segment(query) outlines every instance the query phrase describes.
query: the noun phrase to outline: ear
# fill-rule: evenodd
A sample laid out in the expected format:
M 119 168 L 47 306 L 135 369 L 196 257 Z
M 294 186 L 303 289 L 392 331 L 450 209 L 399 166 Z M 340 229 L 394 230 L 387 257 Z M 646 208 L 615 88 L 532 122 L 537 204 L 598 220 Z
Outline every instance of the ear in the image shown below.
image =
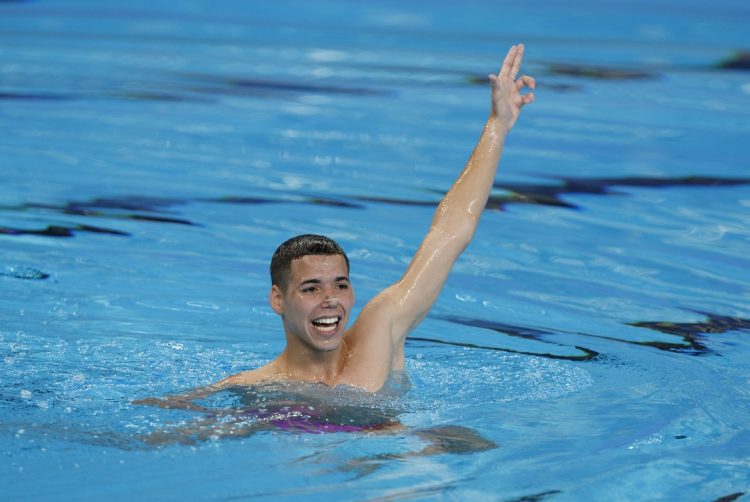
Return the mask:
M 272 285 L 269 296 L 269 300 L 271 307 L 277 314 L 282 315 L 283 313 L 283 293 L 280 288 L 276 285 Z

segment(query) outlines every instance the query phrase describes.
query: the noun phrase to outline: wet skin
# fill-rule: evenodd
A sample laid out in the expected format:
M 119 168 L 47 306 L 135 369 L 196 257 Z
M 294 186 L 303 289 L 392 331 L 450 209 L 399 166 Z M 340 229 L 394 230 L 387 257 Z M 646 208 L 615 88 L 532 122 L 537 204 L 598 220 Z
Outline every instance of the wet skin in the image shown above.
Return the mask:
M 308 255 L 292 261 L 288 282 L 284 290 L 277 285 L 273 286 L 270 295 L 272 309 L 281 316 L 287 338 L 287 353 L 301 351 L 313 357 L 323 358 L 332 357 L 341 350 L 348 318 L 355 299 L 354 292 L 348 277 L 349 272 L 344 258 L 339 255 Z

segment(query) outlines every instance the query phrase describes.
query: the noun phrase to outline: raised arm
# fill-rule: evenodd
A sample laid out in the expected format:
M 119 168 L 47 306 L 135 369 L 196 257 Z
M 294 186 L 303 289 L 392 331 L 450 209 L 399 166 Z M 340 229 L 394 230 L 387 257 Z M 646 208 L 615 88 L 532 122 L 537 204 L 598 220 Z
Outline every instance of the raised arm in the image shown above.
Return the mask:
M 422 320 L 436 300 L 455 261 L 472 239 L 492 187 L 506 136 L 514 125 L 522 107 L 535 99 L 533 93 L 521 94 L 524 88 L 535 89 L 535 80 L 528 76 L 517 77 L 524 53 L 524 45 L 515 45 L 509 50 L 498 74 L 489 76 L 492 86 L 490 114 L 477 145 L 461 173 L 441 202 L 434 215 L 430 229 L 402 278 L 374 299 L 363 311 L 362 315 L 368 317 L 367 309 L 372 309 L 374 316 L 382 319 L 384 313 L 391 322 L 390 330 L 395 347 L 402 347 L 406 335 Z

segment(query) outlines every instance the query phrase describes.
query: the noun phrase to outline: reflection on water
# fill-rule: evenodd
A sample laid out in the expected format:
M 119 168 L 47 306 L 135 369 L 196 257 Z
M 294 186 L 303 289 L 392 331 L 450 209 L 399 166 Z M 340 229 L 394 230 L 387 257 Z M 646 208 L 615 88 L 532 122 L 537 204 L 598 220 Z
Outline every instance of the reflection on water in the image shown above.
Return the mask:
M 681 337 L 684 343 L 679 344 L 660 342 L 631 342 L 639 344 L 650 346 L 663 350 L 675 352 L 683 352 L 696 355 L 712 353 L 713 351 L 705 345 L 704 335 L 725 333 L 732 331 L 750 331 L 750 319 L 717 315 L 705 312 L 698 312 L 707 317 L 707 321 L 686 323 L 674 322 L 662 322 L 646 321 L 629 323 L 633 326 L 646 328 Z
M 725 60 L 721 62 L 717 65 L 718 68 L 734 70 L 750 70 L 750 52 L 746 51 L 739 51 Z
M 619 69 L 596 66 L 561 64 L 553 64 L 548 66 L 548 71 L 554 75 L 561 75 L 591 79 L 606 80 L 629 80 L 652 79 L 657 78 L 657 75 L 645 71 L 628 69 Z
M 171 212 L 172 208 L 193 203 L 214 203 L 234 205 L 284 204 L 294 204 L 338 207 L 344 209 L 368 209 L 365 203 L 414 206 L 438 206 L 439 196 L 432 200 L 401 199 L 378 195 L 343 196 L 336 198 L 320 194 L 277 193 L 276 197 L 226 196 L 215 198 L 178 198 L 137 196 L 98 198 L 87 201 L 73 201 L 62 204 L 48 204 L 29 202 L 13 206 L 0 206 L 0 215 L 4 211 L 19 213 L 63 214 L 88 218 L 137 220 L 147 222 L 199 226 L 203 224 L 176 216 Z M 508 192 L 508 195 L 491 194 L 486 207 L 489 210 L 501 210 L 510 204 L 529 204 L 579 209 L 579 206 L 563 200 L 560 196 L 576 194 L 597 195 L 624 195 L 613 188 L 618 187 L 652 188 L 697 187 L 712 188 L 750 185 L 750 178 L 720 178 L 708 176 L 689 176 L 676 178 L 664 177 L 583 178 L 561 177 L 559 184 L 542 184 L 496 182 L 494 188 Z M 72 237 L 78 232 L 87 232 L 128 236 L 126 231 L 84 224 L 74 225 L 53 224 L 41 229 L 28 229 L 20 227 L 0 226 L 0 234 L 11 235 L 36 235 L 50 237 Z
M 680 341 L 671 342 L 662 340 L 630 340 L 609 336 L 578 332 L 574 333 L 577 337 L 608 340 L 613 342 L 646 346 L 664 351 L 694 355 L 717 354 L 704 343 L 707 335 L 738 331 L 750 331 L 750 320 L 738 317 L 723 316 L 704 312 L 698 312 L 707 317 L 707 321 L 682 323 L 678 322 L 648 321 L 626 323 L 629 325 L 679 337 Z M 568 347 L 565 353 L 536 352 L 515 350 L 503 346 L 501 342 L 478 335 L 476 343 L 450 340 L 450 337 L 435 338 L 425 337 L 411 337 L 410 340 L 499 351 L 532 355 L 553 359 L 562 359 L 574 361 L 590 361 L 599 357 L 599 352 L 577 344 L 572 346 L 561 342 L 551 341 L 555 337 L 556 331 L 507 324 L 499 322 L 453 316 L 430 316 L 430 317 L 461 325 L 492 331 L 506 336 L 532 340 L 557 347 Z

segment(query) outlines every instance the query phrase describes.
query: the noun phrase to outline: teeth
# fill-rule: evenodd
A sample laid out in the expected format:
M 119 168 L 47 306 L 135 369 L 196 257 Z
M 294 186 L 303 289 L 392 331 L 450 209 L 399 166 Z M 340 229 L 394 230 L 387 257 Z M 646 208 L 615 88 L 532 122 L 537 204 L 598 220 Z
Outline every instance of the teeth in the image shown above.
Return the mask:
M 333 333 L 337 328 L 338 324 L 340 320 L 338 317 L 329 317 L 325 318 L 321 318 L 313 320 L 312 322 L 315 327 L 319 332 L 324 333 Z
M 313 321 L 316 324 L 334 324 L 338 322 L 338 318 L 336 317 L 331 317 L 329 318 L 325 318 L 317 319 Z

